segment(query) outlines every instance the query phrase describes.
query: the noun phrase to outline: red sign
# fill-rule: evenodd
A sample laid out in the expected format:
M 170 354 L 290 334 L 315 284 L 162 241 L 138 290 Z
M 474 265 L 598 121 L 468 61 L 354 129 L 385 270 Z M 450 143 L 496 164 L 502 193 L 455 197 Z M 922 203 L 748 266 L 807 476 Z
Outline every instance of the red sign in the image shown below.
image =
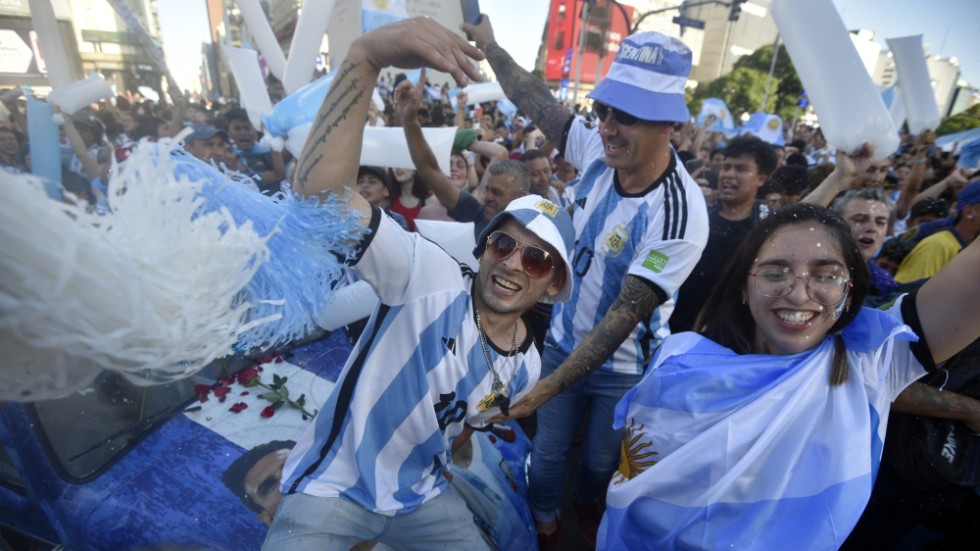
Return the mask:
M 607 71 L 622 39 L 628 35 L 629 25 L 633 18 L 634 8 L 615 4 L 606 0 L 598 0 L 589 5 L 589 10 L 582 60 L 581 83 L 595 83 L 600 59 L 600 49 L 602 62 L 600 79 Z M 552 0 L 547 23 L 546 44 L 547 53 L 544 76 L 548 81 L 574 80 L 579 60 L 579 41 L 582 30 L 582 12 L 585 2 L 581 0 Z

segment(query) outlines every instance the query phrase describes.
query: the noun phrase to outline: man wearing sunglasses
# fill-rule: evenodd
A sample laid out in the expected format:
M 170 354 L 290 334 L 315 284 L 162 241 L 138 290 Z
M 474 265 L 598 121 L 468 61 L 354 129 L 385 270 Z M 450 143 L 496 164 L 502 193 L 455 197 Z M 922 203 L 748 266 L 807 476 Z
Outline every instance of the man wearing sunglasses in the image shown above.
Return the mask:
M 469 427 L 481 428 L 492 418 L 509 412 L 509 404 L 529 392 L 540 376 L 540 359 L 523 316 L 537 301 L 560 302 L 572 295 L 569 255 L 575 234 L 568 213 L 540 197 L 527 196 L 516 200 L 489 222 L 477 242 L 478 273 L 459 263 L 433 243 L 398 226 L 392 219 L 355 192 L 365 119 L 380 69 L 390 66 L 416 67 L 423 63 L 453 75 L 461 86 L 477 74 L 470 62 L 483 56 L 462 38 L 427 18 L 417 18 L 381 27 L 355 40 L 322 104 L 295 173 L 294 191 L 303 197 L 342 202 L 342 212 L 356 218 L 365 229 L 348 263 L 362 280 L 367 281 L 380 299 L 344 368 L 340 379 L 313 423 L 298 440 L 283 466 L 280 502 L 263 548 L 277 550 L 348 550 L 365 541 L 380 541 L 400 549 L 489 549 L 465 502 L 450 486 L 443 473 L 452 457 L 452 445 L 468 438 Z
M 537 525 L 541 549 L 555 549 L 561 537 L 557 515 L 567 472 L 567 453 L 583 415 L 588 414 L 588 431 L 582 448 L 584 458 L 571 495 L 585 542 L 593 544 L 600 516 L 596 505 L 619 461 L 622 434 L 611 429 L 614 408 L 624 393 L 639 381 L 649 357 L 669 331 L 667 325 L 677 290 L 698 261 L 707 239 L 708 223 L 703 194 L 676 157 L 669 140 L 675 123 L 686 123 L 690 117 L 683 92 L 691 66 L 691 52 L 681 41 L 656 33 L 639 33 L 624 39 L 607 75 L 588 96 L 600 125 L 592 129 L 583 118 L 571 116 L 541 81 L 523 69 L 496 43 L 489 17 L 483 14 L 480 25 L 462 25 L 485 55 L 507 96 L 535 121 L 550 141 L 560 147 L 560 154 L 582 172 L 572 212 L 577 246 L 572 259 L 576 293 L 569 302 L 555 307 L 542 359 L 542 379 L 530 395 L 510 408 L 513 416 L 525 416 L 540 407 L 530 470 L 530 503 Z

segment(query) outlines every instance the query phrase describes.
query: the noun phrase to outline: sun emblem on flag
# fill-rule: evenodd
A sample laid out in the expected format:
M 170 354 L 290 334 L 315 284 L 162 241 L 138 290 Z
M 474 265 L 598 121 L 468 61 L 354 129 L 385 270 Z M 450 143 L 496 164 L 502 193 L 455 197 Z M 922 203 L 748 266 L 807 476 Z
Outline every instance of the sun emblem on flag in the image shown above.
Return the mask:
M 652 446 L 652 442 L 639 442 L 644 435 L 643 431 L 644 425 L 635 426 L 635 420 L 631 419 L 629 424 L 624 430 L 621 446 L 621 458 L 618 473 L 623 476 L 619 481 L 632 479 L 642 473 L 657 462 L 648 458 L 657 455 L 656 451 L 643 451 Z

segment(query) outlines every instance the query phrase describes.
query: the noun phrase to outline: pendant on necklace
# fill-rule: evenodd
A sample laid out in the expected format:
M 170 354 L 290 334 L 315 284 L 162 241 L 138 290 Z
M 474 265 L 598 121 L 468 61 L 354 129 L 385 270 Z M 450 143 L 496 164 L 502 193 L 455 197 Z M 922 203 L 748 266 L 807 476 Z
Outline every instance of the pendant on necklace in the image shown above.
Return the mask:
M 509 416 L 509 408 L 511 401 L 508 394 L 507 389 L 501 382 L 495 382 L 492 387 L 491 391 L 477 404 L 477 410 L 481 412 L 489 410 L 495 407 L 499 407 L 502 414 L 505 416 Z

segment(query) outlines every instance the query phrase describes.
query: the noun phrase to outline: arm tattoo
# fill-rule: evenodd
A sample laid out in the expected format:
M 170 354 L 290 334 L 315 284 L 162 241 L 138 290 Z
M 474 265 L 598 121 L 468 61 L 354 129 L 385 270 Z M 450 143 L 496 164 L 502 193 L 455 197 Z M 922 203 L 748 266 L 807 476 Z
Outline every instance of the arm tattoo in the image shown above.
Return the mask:
M 486 46 L 484 50 L 487 58 L 508 98 L 511 98 L 521 111 L 528 114 L 551 142 L 559 146 L 565 124 L 571 116 L 566 109 L 552 96 L 545 83 L 518 65 L 508 53 L 493 42 Z
M 357 63 L 351 62 L 344 65 L 342 70 L 333 81 L 327 96 L 331 101 L 321 108 L 311 129 L 307 143 L 304 147 L 304 151 L 309 151 L 308 155 L 301 158 L 298 170 L 297 186 L 302 190 L 306 189 L 309 176 L 325 157 L 322 153 L 314 155 L 313 151 L 315 147 L 325 142 L 332 131 L 338 127 L 348 116 L 351 110 L 361 99 L 364 95 L 364 90 L 360 88 L 361 77 L 351 77 L 350 74 L 358 67 Z
M 588 375 L 600 367 L 618 349 L 640 321 L 649 317 L 652 311 L 660 305 L 660 299 L 653 285 L 635 276 L 627 276 L 626 281 L 614 303 L 596 327 L 590 331 L 579 345 L 553 375 L 560 391 L 564 391 L 567 387 Z
M 980 415 L 980 401 L 968 397 L 951 391 L 943 391 L 923 383 L 913 382 L 896 397 L 893 407 L 897 412 L 923 416 L 954 419 L 960 419 L 972 415 Z

